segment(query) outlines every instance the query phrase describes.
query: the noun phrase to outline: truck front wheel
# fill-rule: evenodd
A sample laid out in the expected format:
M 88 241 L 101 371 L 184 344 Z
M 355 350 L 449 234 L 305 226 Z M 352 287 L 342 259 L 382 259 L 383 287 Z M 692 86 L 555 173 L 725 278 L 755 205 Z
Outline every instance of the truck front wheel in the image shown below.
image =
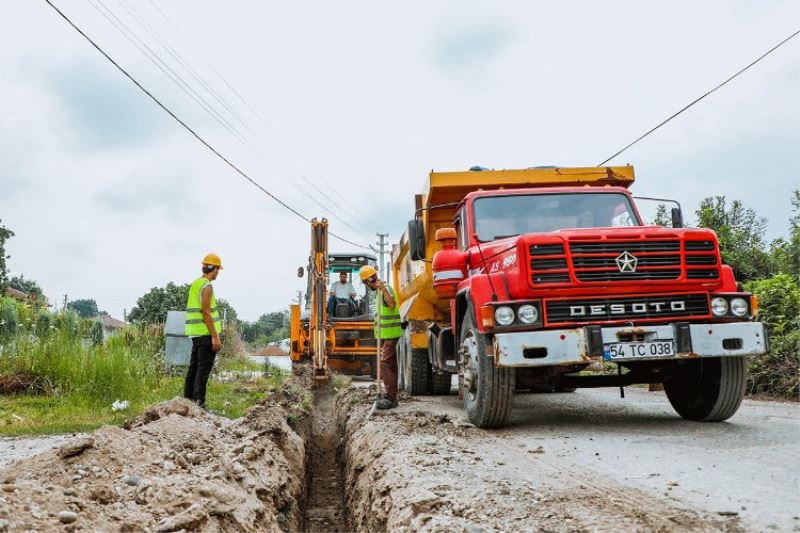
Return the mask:
M 678 362 L 671 376 L 664 381 L 664 389 L 671 404 L 677 413 L 682 417 L 689 420 L 712 422 L 724 421 L 734 415 L 738 409 L 744 396 L 746 387 L 746 362 L 744 357 L 721 357 Z
M 460 337 L 460 366 L 461 374 L 459 385 L 468 419 L 479 428 L 497 428 L 506 424 L 512 409 L 515 381 L 514 368 L 497 368 L 493 357 L 486 355 L 486 336 L 479 332 L 475 324 L 474 313 L 470 307 L 467 312 L 462 325 Z

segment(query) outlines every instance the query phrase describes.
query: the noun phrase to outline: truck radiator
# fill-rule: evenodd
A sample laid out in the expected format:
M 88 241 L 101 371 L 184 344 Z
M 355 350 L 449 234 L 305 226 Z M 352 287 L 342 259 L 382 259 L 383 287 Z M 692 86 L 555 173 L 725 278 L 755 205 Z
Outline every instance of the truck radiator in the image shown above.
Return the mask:
M 715 243 L 711 241 L 649 240 L 623 241 L 604 241 L 591 242 L 569 242 L 569 255 L 561 243 L 529 245 L 529 263 L 532 284 L 568 283 L 573 280 L 580 282 L 648 281 L 679 280 L 685 274 L 686 280 L 714 280 L 719 278 L 720 270 Z M 619 261 L 624 258 L 633 259 L 633 268 L 621 268 Z

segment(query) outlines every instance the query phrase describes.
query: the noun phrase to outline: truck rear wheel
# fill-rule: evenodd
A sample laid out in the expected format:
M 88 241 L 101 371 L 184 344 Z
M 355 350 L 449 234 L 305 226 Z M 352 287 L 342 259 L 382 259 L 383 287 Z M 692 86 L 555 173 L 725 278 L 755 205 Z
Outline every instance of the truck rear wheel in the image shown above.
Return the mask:
M 664 389 L 671 404 L 677 413 L 682 417 L 689 420 L 712 422 L 724 421 L 734 415 L 738 409 L 744 396 L 746 387 L 746 360 L 742 357 L 721 357 L 678 362 L 672 374 L 664 383 Z
M 449 395 L 451 390 L 452 378 L 452 374 L 445 372 L 431 371 L 431 394 L 436 395 Z
M 460 365 L 462 373 L 459 385 L 468 419 L 479 428 L 497 428 L 506 424 L 512 409 L 515 381 L 514 368 L 496 368 L 494 358 L 486 355 L 486 336 L 478 331 L 470 305 L 463 322 L 460 337 Z
M 415 396 L 426 395 L 430 394 L 431 370 L 426 349 L 413 349 L 406 346 L 405 355 L 405 367 L 403 372 L 405 389 L 410 395 Z

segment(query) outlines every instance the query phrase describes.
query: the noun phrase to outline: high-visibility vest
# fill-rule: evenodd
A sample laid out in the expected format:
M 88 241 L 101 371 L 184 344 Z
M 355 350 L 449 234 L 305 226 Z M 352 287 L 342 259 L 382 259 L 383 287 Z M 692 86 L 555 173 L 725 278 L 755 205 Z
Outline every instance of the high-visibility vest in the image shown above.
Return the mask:
M 375 325 L 374 331 L 376 339 L 396 339 L 402 337 L 403 333 L 401 325 L 401 319 L 396 294 L 392 287 L 387 285 L 387 288 L 394 298 L 396 307 L 392 308 L 388 307 L 384 302 L 383 293 L 381 290 L 376 291 L 376 302 Z M 380 328 L 378 328 L 378 321 L 380 321 Z
M 190 288 L 186 306 L 186 319 L 185 334 L 188 336 L 207 336 L 211 334 L 203 319 L 201 294 L 203 289 L 212 283 L 204 277 L 200 277 L 193 282 Z M 211 315 L 217 334 L 221 332 L 221 322 L 218 309 L 217 310 L 215 296 L 212 291 L 210 306 Z

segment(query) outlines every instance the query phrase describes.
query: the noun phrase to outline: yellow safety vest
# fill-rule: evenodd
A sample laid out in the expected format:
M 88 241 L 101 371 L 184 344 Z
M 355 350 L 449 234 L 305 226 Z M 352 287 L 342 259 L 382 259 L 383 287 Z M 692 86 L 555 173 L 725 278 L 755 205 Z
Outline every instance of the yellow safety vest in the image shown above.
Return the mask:
M 203 319 L 201 294 L 203 289 L 212 283 L 204 277 L 200 277 L 193 282 L 190 288 L 186 306 L 186 319 L 185 334 L 188 336 L 207 336 L 211 334 Z M 221 322 L 216 304 L 215 296 L 212 291 L 210 303 L 210 309 L 212 318 L 216 332 L 219 334 L 221 330 Z
M 381 289 L 376 292 L 376 308 L 374 333 L 376 339 L 396 339 L 402 337 L 403 333 L 400 314 L 396 294 L 392 287 L 387 285 L 388 290 L 392 295 L 395 301 L 396 307 L 392 308 L 386 306 Z M 380 320 L 380 333 L 378 326 L 378 320 Z

